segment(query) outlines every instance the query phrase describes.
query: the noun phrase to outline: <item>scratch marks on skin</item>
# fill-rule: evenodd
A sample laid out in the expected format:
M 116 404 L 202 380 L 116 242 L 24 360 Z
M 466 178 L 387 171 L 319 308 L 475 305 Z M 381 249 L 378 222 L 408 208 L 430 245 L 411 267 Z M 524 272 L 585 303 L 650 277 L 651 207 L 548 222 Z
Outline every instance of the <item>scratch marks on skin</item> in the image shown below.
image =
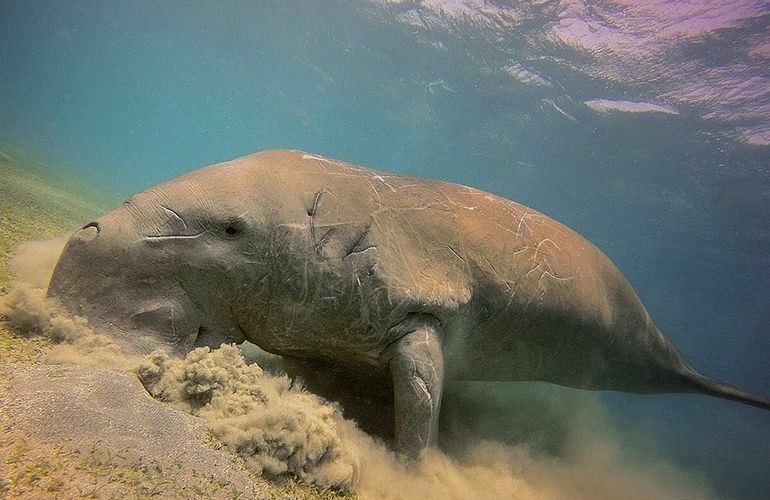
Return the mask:
M 542 280 L 542 278 L 546 277 L 554 279 L 558 281 L 567 281 L 571 280 L 576 276 L 572 275 L 567 277 L 560 277 L 555 274 L 550 270 L 545 270 L 542 275 L 540 279 Z
M 511 234 L 528 242 L 528 239 L 522 235 L 503 225 L 498 222 L 493 220 L 492 222 L 498 227 L 506 232 Z M 527 243 L 521 247 L 516 249 L 512 254 L 513 256 L 518 255 L 531 249 L 531 248 Z M 518 225 L 521 226 L 521 220 Z
M 549 244 L 553 245 L 557 250 L 561 250 L 560 248 L 553 240 L 546 238 L 541 241 L 537 246 L 535 250 L 535 253 L 533 257 L 533 262 L 537 260 L 538 256 L 542 255 L 545 258 L 547 255 L 546 251 L 542 249 L 544 245 Z
M 446 201 L 448 209 L 449 204 L 450 205 L 464 209 L 469 210 L 476 210 L 479 206 L 471 206 L 465 205 L 453 199 L 439 186 L 435 187 L 438 191 Z M 470 189 L 467 186 L 466 189 Z
M 316 219 L 319 215 L 322 203 L 326 196 L 328 195 L 336 198 L 333 193 L 327 190 L 322 190 L 315 193 L 311 206 L 306 209 L 309 220 L 309 226 L 310 240 L 314 253 L 320 257 L 324 257 L 323 253 L 325 245 L 332 241 L 332 237 L 336 234 L 339 228 L 344 236 L 347 227 L 351 227 L 351 223 L 343 222 L 318 224 Z M 365 245 L 365 241 L 371 227 L 372 222 L 370 222 L 352 243 L 342 257 L 343 259 L 353 254 L 361 253 L 375 246 L 373 245 Z M 280 224 L 281 227 L 300 228 L 306 228 L 306 226 L 288 223 L 286 224 Z M 322 228 L 327 230 L 321 234 Z
M 241 254 L 246 257 L 245 263 L 256 264 L 263 264 L 264 262 L 263 258 L 265 257 L 264 252 L 252 241 L 247 244 L 247 249 L 242 250 Z
M 324 234 L 314 245 L 314 250 L 316 254 L 320 256 L 324 245 L 331 234 L 336 230 L 332 227 L 327 230 Z M 315 237 L 313 234 L 313 238 L 315 241 Z
M 165 205 L 161 203 L 161 207 L 171 218 L 180 222 L 186 231 L 188 228 L 187 224 L 184 219 L 184 218 L 180 216 L 177 212 Z
M 436 203 L 431 203 L 426 205 L 422 205 L 413 207 L 388 207 L 382 206 L 372 214 L 375 215 L 379 215 L 384 213 L 393 212 L 414 212 L 428 210 L 437 210 L 446 212 L 450 211 L 449 210 L 445 203 L 438 202 Z
M 178 338 L 175 323 L 175 308 L 171 306 L 170 311 L 170 320 L 173 339 L 177 339 Z
M 201 213 L 212 213 L 215 208 L 211 199 L 207 196 L 205 191 L 202 187 L 190 182 L 183 182 L 180 189 L 189 192 L 192 196 L 195 204 Z
M 359 245 L 368 234 L 372 224 L 368 224 L 361 233 L 359 237 L 355 241 L 349 250 L 348 249 L 347 255 L 349 255 L 354 252 Z
M 516 291 L 514 287 L 512 286 L 510 282 L 506 281 L 505 283 L 507 288 L 508 293 L 508 297 L 506 303 L 505 309 L 506 311 L 510 309 L 512 303 L 516 295 Z
M 334 194 L 326 190 L 322 190 L 315 193 L 312 205 L 307 210 L 307 214 L 309 218 L 309 224 L 311 244 L 315 253 L 319 256 L 322 256 L 323 247 L 329 240 L 329 239 L 339 226 L 345 226 L 345 223 L 328 224 L 324 224 L 320 227 L 328 227 L 327 231 L 322 236 L 318 237 L 318 227 L 316 223 L 316 218 L 318 215 L 322 200 L 325 194 L 335 197 Z M 290 227 L 290 224 L 284 224 L 283 227 Z
M 414 376 L 412 379 L 413 385 L 418 389 L 420 394 L 419 398 L 427 403 L 428 407 L 432 409 L 434 405 L 432 396 L 428 387 L 424 380 L 418 376 Z
M 514 237 L 517 242 L 516 246 L 508 252 L 509 257 L 521 256 L 525 268 L 521 277 L 525 277 L 533 283 L 534 288 L 531 296 L 542 302 L 545 298 L 549 283 L 573 281 L 577 274 L 566 275 L 564 265 L 569 266 L 571 261 L 567 251 L 562 249 L 557 242 L 562 236 L 569 242 L 570 234 L 557 224 L 551 224 L 547 218 L 538 212 L 529 210 L 525 207 L 509 203 L 504 206 L 505 210 L 513 219 L 509 227 L 497 221 L 492 221 L 496 226 Z M 510 281 L 503 279 L 503 285 L 508 293 L 505 308 L 509 309 L 516 300 L 517 290 Z M 502 277 L 487 258 L 487 264 L 498 277 Z
M 316 193 L 315 194 L 314 200 L 312 205 L 307 211 L 307 215 L 311 217 L 315 216 L 316 212 L 317 213 L 320 202 L 322 196 L 326 191 L 323 190 Z
M 371 221 L 364 229 L 361 233 L 359 237 L 354 241 L 351 247 L 347 250 L 346 254 L 343 259 L 355 254 L 359 254 L 364 252 L 370 249 L 377 248 L 373 245 L 362 246 L 368 235 L 371 228 Z M 360 281 L 357 275 L 356 278 L 360 287 Z
M 324 163 L 337 168 L 341 167 L 353 172 L 359 173 L 357 175 L 353 175 L 336 172 L 322 172 L 327 175 L 346 177 L 360 177 L 369 175 L 369 171 L 349 163 L 311 154 L 303 154 L 302 159 L 305 160 L 311 160 Z
M 276 227 L 292 229 L 301 229 L 303 230 L 307 228 L 307 224 L 293 223 L 280 223 L 276 225 Z
M 464 263 L 466 263 L 466 259 L 454 248 L 450 245 L 448 245 L 447 248 L 451 253 Z
M 528 232 L 529 230 L 526 224 L 526 219 L 533 214 L 527 211 L 525 211 L 521 216 L 519 220 L 515 234 L 520 237 L 524 237 L 522 234 L 522 229 L 526 229 Z
M 199 215 L 212 213 L 214 208 L 206 193 L 196 184 L 187 181 L 183 181 L 172 185 L 158 186 L 131 197 L 124 202 L 123 206 L 136 225 L 139 234 L 147 238 L 163 239 L 199 236 L 188 233 L 202 226 L 206 230 L 206 220 Z M 193 215 L 191 220 L 189 215 L 185 217 L 182 212 L 174 208 L 175 200 L 184 200 L 184 206 L 188 208 Z
M 512 283 L 502 275 L 500 273 L 498 270 L 485 254 L 482 253 L 482 256 L 489 267 L 493 272 L 503 283 L 509 295 L 508 301 L 508 305 L 509 305 L 513 297 L 514 292 L 512 287 Z
M 330 159 L 315 155 L 309 154 L 303 154 L 302 159 L 309 160 L 314 160 L 323 162 L 328 163 L 333 165 L 337 165 L 340 163 L 338 162 Z
M 381 197 L 378 190 L 375 187 L 373 182 L 372 182 L 370 178 L 368 181 L 369 185 L 375 196 L 377 200 L 377 204 L 380 209 L 382 209 L 383 205 Z
M 459 252 L 450 246 L 447 247 L 464 263 L 467 275 L 472 276 L 473 272 L 468 261 L 463 255 L 467 255 L 465 235 L 459 230 L 455 233 L 460 245 L 460 250 Z M 468 208 L 468 207 L 454 200 L 439 186 L 437 186 L 437 190 L 441 194 L 448 204 L 457 207 Z M 456 220 L 458 216 L 452 211 L 450 211 L 452 218 Z
M 554 271 L 549 258 L 551 255 L 545 247 L 550 246 L 561 252 L 561 248 L 552 240 L 547 238 L 540 241 L 535 250 L 532 260 L 532 267 L 526 274 L 527 277 L 539 270 L 538 283 L 539 285 L 544 278 L 550 278 L 559 281 L 568 281 L 574 278 L 574 275 L 565 277 L 560 276 Z
M 313 246 L 315 253 L 320 256 L 323 241 L 327 238 L 332 231 L 330 228 L 325 234 L 321 241 L 317 241 L 316 234 L 315 216 L 317 215 L 322 196 L 327 192 L 323 190 L 316 193 L 311 207 L 307 209 L 307 214 L 309 218 L 310 232 L 311 242 Z
M 302 159 L 307 160 L 313 160 L 323 162 L 335 166 L 349 166 L 342 162 L 323 157 L 311 154 L 303 154 Z
M 325 171 L 320 173 L 329 177 L 337 177 L 353 179 L 358 179 L 368 177 L 364 174 L 352 173 L 351 174 L 336 172 Z M 318 171 L 302 170 L 298 173 L 305 174 L 319 174 Z
M 404 267 L 405 273 L 411 281 L 413 289 L 418 289 L 417 272 L 413 267 L 410 260 L 398 238 L 391 238 L 389 231 L 385 230 L 376 216 L 382 212 L 387 212 L 388 208 L 384 207 L 372 214 L 370 224 L 374 224 L 383 239 L 377 243 L 381 243 L 385 248 L 389 248 L 394 256 L 400 259 Z M 390 291 L 388 292 L 388 302 L 391 303 Z
M 159 241 L 178 240 L 195 239 L 201 236 L 207 232 L 205 230 L 195 234 L 189 235 L 147 235 L 143 236 L 134 242 L 145 241 Z
M 385 185 L 393 192 L 397 192 L 395 188 L 384 179 L 386 178 L 379 174 L 374 174 L 373 177 L 374 179 L 378 180 Z

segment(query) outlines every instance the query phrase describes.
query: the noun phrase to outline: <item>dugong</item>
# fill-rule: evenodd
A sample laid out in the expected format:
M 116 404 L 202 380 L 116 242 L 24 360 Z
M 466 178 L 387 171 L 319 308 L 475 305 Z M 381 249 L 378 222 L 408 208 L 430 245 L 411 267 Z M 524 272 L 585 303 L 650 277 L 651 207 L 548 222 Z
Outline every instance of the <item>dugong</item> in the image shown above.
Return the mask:
M 48 291 L 70 311 L 142 352 L 162 345 L 182 355 L 196 346 L 248 340 L 268 352 L 295 359 L 322 360 L 361 376 L 383 376 L 392 381 L 396 449 L 411 456 L 436 443 L 444 381 L 545 381 L 570 387 L 643 393 L 680 392 L 702 393 L 770 409 L 770 400 L 707 378 L 692 369 L 659 331 L 630 285 L 608 257 L 576 232 L 541 213 L 501 197 L 466 186 L 382 172 L 298 151 L 273 150 L 198 169 L 129 198 L 121 207 L 88 224 L 71 236 L 57 263 Z

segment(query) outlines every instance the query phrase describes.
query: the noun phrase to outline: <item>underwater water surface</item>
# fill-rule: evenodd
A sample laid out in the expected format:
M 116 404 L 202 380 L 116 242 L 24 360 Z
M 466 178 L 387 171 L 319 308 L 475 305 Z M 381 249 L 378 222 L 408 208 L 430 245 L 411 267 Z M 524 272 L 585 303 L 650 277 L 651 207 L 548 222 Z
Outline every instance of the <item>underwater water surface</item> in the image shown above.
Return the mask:
M 125 196 L 196 167 L 268 148 L 300 149 L 390 171 L 457 182 L 502 195 L 546 213 L 586 236 L 611 257 L 630 281 L 660 328 L 700 372 L 767 396 L 770 391 L 770 4 L 760 0 L 542 1 L 424 0 L 184 2 L 3 1 L 0 7 L 0 140 L 54 160 L 68 175 L 101 191 Z M 770 498 L 770 412 L 697 395 L 634 395 L 606 393 L 600 397 L 628 448 L 652 449 L 683 469 L 704 476 L 719 497 Z

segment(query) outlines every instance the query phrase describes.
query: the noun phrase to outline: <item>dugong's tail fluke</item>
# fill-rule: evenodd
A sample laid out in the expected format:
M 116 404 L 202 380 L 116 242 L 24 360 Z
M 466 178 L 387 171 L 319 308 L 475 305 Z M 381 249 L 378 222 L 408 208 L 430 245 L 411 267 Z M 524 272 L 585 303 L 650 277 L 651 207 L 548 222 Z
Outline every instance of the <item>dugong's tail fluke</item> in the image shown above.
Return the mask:
M 712 396 L 736 401 L 763 409 L 770 410 L 770 398 L 765 397 L 748 392 L 730 384 L 714 380 L 702 375 L 691 369 L 686 369 L 684 376 L 693 392 L 698 392 Z

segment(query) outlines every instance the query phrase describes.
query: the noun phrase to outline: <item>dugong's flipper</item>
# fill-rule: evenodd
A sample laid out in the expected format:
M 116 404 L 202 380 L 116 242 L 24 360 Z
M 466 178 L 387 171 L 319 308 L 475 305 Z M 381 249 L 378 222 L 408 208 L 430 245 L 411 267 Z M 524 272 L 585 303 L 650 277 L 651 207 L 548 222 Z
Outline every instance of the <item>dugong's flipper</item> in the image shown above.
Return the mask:
M 381 356 L 381 360 L 387 363 L 393 380 L 395 421 L 395 447 L 399 452 L 414 456 L 427 447 L 437 445 L 438 421 L 444 382 L 444 363 L 441 342 L 441 325 L 435 317 L 425 314 L 415 314 L 410 316 L 390 331 L 400 337 L 387 347 Z

